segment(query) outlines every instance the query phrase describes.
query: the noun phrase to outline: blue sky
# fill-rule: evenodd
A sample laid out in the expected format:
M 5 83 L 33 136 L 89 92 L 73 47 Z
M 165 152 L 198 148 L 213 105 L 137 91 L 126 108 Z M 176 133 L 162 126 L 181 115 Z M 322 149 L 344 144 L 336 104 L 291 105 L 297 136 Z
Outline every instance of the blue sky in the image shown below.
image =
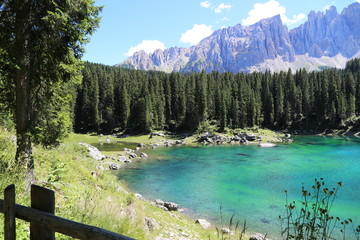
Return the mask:
M 91 38 L 91 42 L 86 45 L 86 52 L 82 60 L 110 65 L 114 65 L 123 61 L 134 52 L 140 50 L 151 52 L 158 48 L 181 47 L 189 47 L 195 44 L 205 37 L 210 35 L 214 31 L 223 27 L 233 26 L 237 24 L 250 25 L 263 18 L 281 14 L 283 23 L 291 29 L 304 22 L 308 13 L 312 10 L 319 11 L 324 11 L 330 6 L 336 6 L 339 13 L 344 8 L 355 1 L 359 0 L 246 0 L 95 0 L 96 5 L 104 5 L 100 27 Z

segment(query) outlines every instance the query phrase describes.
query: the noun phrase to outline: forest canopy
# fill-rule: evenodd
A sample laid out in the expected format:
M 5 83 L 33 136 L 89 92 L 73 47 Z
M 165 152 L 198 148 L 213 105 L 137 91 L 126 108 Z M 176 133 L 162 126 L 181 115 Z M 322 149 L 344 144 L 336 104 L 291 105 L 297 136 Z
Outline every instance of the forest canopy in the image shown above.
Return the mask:
M 182 74 L 174 72 L 169 74 L 162 72 L 133 70 L 90 63 L 86 63 L 83 72 L 83 79 L 77 90 L 77 97 L 74 114 L 75 132 L 113 132 L 126 131 L 134 133 L 147 133 L 153 130 L 166 130 L 184 132 L 192 132 L 199 128 L 205 121 L 216 124 L 220 131 L 226 128 L 244 128 L 257 126 L 281 130 L 288 129 L 320 131 L 324 129 L 339 128 L 355 120 L 360 111 L 360 60 L 356 59 L 348 62 L 345 69 L 328 69 L 318 72 L 309 72 L 303 70 L 274 73 L 267 72 L 243 73 L 200 73 Z

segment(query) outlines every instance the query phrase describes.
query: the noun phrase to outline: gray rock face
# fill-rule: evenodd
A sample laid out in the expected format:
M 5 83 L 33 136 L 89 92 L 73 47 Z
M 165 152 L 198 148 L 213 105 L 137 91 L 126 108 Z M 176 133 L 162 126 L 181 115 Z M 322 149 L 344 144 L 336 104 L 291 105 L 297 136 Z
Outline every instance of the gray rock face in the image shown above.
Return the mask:
M 113 170 L 117 170 L 121 168 L 122 167 L 118 164 L 114 163 L 110 163 L 109 166 L 110 169 Z
M 134 153 L 130 153 L 128 154 L 130 159 L 139 157 L 137 156 L 138 155 Z
M 178 204 L 171 202 L 165 202 L 164 205 L 169 211 L 178 211 L 180 207 L 179 206 Z
M 146 153 L 142 152 L 140 154 L 141 159 L 142 158 L 148 158 L 148 155 Z
M 216 31 L 210 36 L 190 48 L 172 48 L 156 51 L 152 54 L 148 54 L 142 51 L 136 53 L 118 66 L 147 70 L 158 70 L 168 72 L 176 71 L 181 72 L 204 71 L 209 72 L 215 71 L 222 72 L 242 72 L 271 70 L 275 71 L 286 70 L 290 67 L 297 68 L 307 67 L 311 70 L 319 69 L 320 65 L 330 65 L 334 67 L 344 66 L 344 61 L 353 57 L 360 52 L 360 3 L 355 2 L 347 7 L 339 14 L 334 6 L 323 12 L 311 12 L 308 16 L 308 21 L 296 28 L 289 31 L 283 24 L 279 15 L 262 20 L 250 26 L 237 25 L 233 27 L 224 28 Z M 330 57 L 325 61 L 318 61 L 322 57 Z M 339 54 L 343 55 L 343 59 L 335 58 Z
M 155 202 L 156 206 L 157 206 L 165 210 L 166 211 L 178 211 L 180 209 L 179 205 L 173 202 L 165 202 L 159 199 L 156 199 Z
M 325 56 L 333 57 L 339 54 L 341 54 L 349 59 L 356 54 L 360 49 L 360 3 L 353 3 L 343 10 L 340 15 L 335 7 L 330 7 L 325 13 L 312 11 L 308 16 L 308 21 L 297 28 L 294 29 L 289 32 L 291 41 L 296 54 L 300 55 L 308 53 L 309 57 L 317 57 L 319 58 Z

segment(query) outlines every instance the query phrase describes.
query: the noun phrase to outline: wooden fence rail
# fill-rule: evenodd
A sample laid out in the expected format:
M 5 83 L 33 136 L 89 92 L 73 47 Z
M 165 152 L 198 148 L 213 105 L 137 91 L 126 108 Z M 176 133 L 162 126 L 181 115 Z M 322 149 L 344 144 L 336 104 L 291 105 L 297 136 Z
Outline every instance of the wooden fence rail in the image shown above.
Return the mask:
M 0 212 L 4 214 L 4 240 L 16 240 L 15 223 L 15 218 L 17 218 L 30 222 L 30 240 L 50 240 L 55 239 L 54 232 L 58 232 L 71 237 L 87 240 L 133 240 L 133 239 L 104 229 L 76 222 L 56 216 L 54 214 L 55 205 L 53 204 L 55 201 L 54 192 L 48 189 L 33 185 L 31 189 L 31 207 L 23 206 L 15 203 L 15 185 L 10 185 L 5 189 L 4 200 L 0 199 Z

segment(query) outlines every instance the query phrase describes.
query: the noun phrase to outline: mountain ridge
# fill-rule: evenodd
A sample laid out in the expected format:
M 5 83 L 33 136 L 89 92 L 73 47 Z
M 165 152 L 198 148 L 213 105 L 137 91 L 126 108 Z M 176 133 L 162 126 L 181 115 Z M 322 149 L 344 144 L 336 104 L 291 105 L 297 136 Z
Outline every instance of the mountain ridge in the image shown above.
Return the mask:
M 307 21 L 298 27 L 290 30 L 283 24 L 280 15 L 264 19 L 250 26 L 237 25 L 216 30 L 213 34 L 202 40 L 197 44 L 188 48 L 173 47 L 163 50 L 158 49 L 153 53 L 149 54 L 142 51 L 137 52 L 123 62 L 115 66 L 146 70 L 156 70 L 168 72 L 199 72 L 203 70 L 210 72 L 214 71 L 223 72 L 248 72 L 269 70 L 273 72 L 284 70 L 304 68 L 308 70 L 319 70 L 325 67 L 332 67 L 343 68 L 348 60 L 360 55 L 360 7 L 360 3 L 355 2 L 351 4 L 339 14 L 334 6 L 323 12 L 310 11 Z

